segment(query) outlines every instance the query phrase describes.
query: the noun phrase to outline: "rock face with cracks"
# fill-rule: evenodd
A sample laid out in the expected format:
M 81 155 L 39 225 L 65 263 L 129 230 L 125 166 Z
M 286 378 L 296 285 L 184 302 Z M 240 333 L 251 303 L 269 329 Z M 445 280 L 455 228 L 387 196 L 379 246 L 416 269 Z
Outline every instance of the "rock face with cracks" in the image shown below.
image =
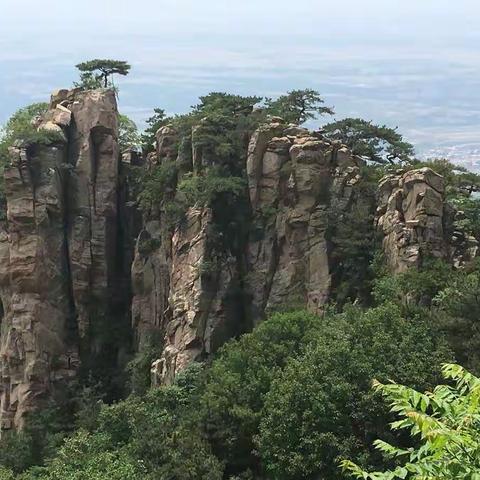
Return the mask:
M 126 299 L 121 299 L 118 290 L 127 285 L 123 249 L 118 198 L 121 187 L 119 182 L 118 117 L 115 95 L 112 91 L 77 91 L 60 90 L 52 96 L 49 110 L 38 126 L 39 131 L 53 132 L 48 141 L 16 146 L 10 150 L 10 163 L 5 167 L 6 221 L 1 225 L 0 242 L 0 293 L 2 305 L 0 348 L 0 421 L 2 429 L 22 428 L 27 413 L 38 407 L 56 388 L 77 375 L 83 352 L 102 348 L 97 339 L 92 339 L 90 333 L 100 319 L 113 329 L 107 320 L 114 315 L 124 315 L 128 310 L 128 289 Z
M 251 135 L 245 157 L 237 159 L 244 183 L 241 199 L 231 209 L 242 211 L 241 221 L 229 222 L 234 213 L 217 203 L 185 205 L 181 222 L 172 222 L 164 202 L 156 202 L 150 212 L 139 215 L 131 189 L 129 172 L 138 169 L 152 169 L 164 163 L 175 166 L 175 174 L 161 192 L 164 199 L 178 200 L 177 182 L 184 175 L 202 175 L 218 161 L 203 146 L 181 137 L 171 125 L 157 131 L 157 149 L 145 158 L 136 151 L 118 152 L 118 114 L 114 92 L 105 90 L 83 91 L 77 89 L 55 92 L 47 114 L 35 125 L 47 140 L 13 146 L 5 173 L 6 217 L 0 227 L 0 430 L 23 428 L 28 414 L 41 406 L 48 397 L 80 374 L 83 365 L 101 357 L 117 364 L 131 346 L 140 353 L 153 343 L 161 353 L 152 365 L 152 383 L 167 384 L 192 362 L 207 359 L 229 339 L 251 330 L 272 310 L 298 306 L 319 313 L 331 297 L 335 282 L 335 244 L 329 236 L 329 222 L 333 212 L 341 219 L 361 201 L 362 161 L 341 144 L 327 141 L 321 134 L 272 118 Z M 426 255 L 444 259 L 459 267 L 476 255 L 477 241 L 454 227 L 457 213 L 446 203 L 443 177 L 426 168 L 386 176 L 379 184 L 375 222 L 390 269 L 394 274 L 420 265 Z
M 162 339 L 163 355 L 154 365 L 153 378 L 155 383 L 170 383 L 177 373 L 194 361 L 203 359 L 215 351 L 228 339 L 245 329 L 245 318 L 239 313 L 242 309 L 242 298 L 234 293 L 239 291 L 240 273 L 239 265 L 243 260 L 232 253 L 223 255 L 220 263 L 213 247 L 215 235 L 213 217 L 214 213 L 210 207 L 192 206 L 186 209 L 182 222 L 174 227 L 169 224 L 164 211 L 160 208 L 145 216 L 143 228 L 138 238 L 132 270 L 132 283 L 134 295 L 132 301 L 132 318 L 137 348 L 141 350 L 153 337 Z M 188 161 L 184 150 L 181 146 L 173 154 L 172 145 L 179 144 L 172 127 L 162 127 L 157 134 L 157 154 L 148 159 L 150 166 L 168 162 L 175 162 L 179 171 L 192 171 L 193 163 Z M 175 185 L 169 187 L 174 196 Z
M 266 311 L 291 304 L 306 305 L 312 312 L 319 312 L 328 299 L 331 285 L 331 272 L 326 233 L 329 209 L 332 203 L 340 203 L 343 209 L 349 208 L 354 188 L 358 181 L 361 162 L 340 145 L 332 144 L 305 129 L 280 123 L 273 123 L 257 130 L 250 143 L 247 164 L 249 192 L 255 226 L 247 247 L 248 269 L 248 284 L 253 298 L 252 303 L 253 318 L 256 323 L 263 318 Z
M 383 236 L 383 250 L 392 273 L 401 273 L 412 267 L 419 267 L 426 256 L 449 261 L 457 267 L 476 256 L 477 244 L 475 239 L 453 228 L 453 221 L 456 213 L 445 201 L 444 178 L 429 168 L 422 168 L 394 175 L 387 176 L 382 179 L 378 189 L 377 228 Z
M 249 233 L 239 252 L 223 255 L 220 260 L 213 257 L 211 245 L 216 234 L 213 223 L 215 211 L 210 208 L 189 207 L 182 226 L 175 229 L 170 235 L 166 235 L 161 212 L 146 220 L 144 230 L 140 235 L 133 270 L 133 319 L 139 345 L 150 331 L 157 329 L 163 331 L 163 355 L 153 366 L 154 383 L 168 383 L 192 361 L 204 359 L 235 334 L 247 331 L 263 319 L 269 310 L 292 304 L 306 305 L 311 311 L 319 312 L 329 297 L 331 285 L 331 272 L 326 234 L 328 209 L 333 201 L 345 209 L 349 208 L 359 176 L 361 162 L 340 145 L 328 143 L 320 135 L 273 118 L 271 122 L 259 128 L 250 140 L 245 168 L 247 177 L 247 200 L 250 206 Z M 181 151 L 172 156 L 171 144 L 175 144 L 173 129 L 164 126 L 157 134 L 157 163 L 175 161 L 178 167 L 185 164 Z M 193 164 L 189 167 L 198 171 L 213 163 L 205 153 L 192 145 Z M 142 235 L 155 248 L 146 254 L 142 249 Z

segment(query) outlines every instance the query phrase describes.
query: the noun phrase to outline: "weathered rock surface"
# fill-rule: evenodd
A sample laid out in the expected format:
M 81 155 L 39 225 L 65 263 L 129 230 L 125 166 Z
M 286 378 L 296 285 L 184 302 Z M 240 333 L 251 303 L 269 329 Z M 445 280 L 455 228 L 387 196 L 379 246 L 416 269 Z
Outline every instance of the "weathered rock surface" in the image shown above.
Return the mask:
M 343 209 L 348 208 L 359 173 L 359 161 L 339 145 L 333 145 L 305 129 L 275 122 L 259 129 L 250 141 L 247 169 L 251 202 L 255 227 L 247 247 L 248 267 L 247 285 L 252 296 L 252 315 L 255 323 L 262 319 L 266 311 L 282 306 L 303 305 L 315 312 L 319 312 L 330 296 L 331 273 L 326 232 L 328 221 L 328 210 L 333 202 Z
M 388 264 L 393 273 L 400 273 L 412 267 L 419 267 L 425 256 L 447 260 L 457 267 L 476 256 L 477 244 L 475 239 L 458 230 L 453 230 L 453 223 L 456 213 L 445 201 L 444 178 L 429 168 L 422 168 L 384 177 L 380 182 L 378 192 L 378 205 L 376 219 L 378 229 L 383 236 L 383 249 Z
M 114 315 L 124 315 L 129 302 L 129 291 L 118 291 L 125 285 L 125 272 L 130 266 L 121 261 L 124 253 L 119 243 L 121 227 L 118 208 L 119 180 L 119 163 L 116 95 L 111 91 L 97 91 L 61 90 L 52 96 L 50 109 L 37 128 L 56 133 L 56 139 L 42 144 L 31 144 L 11 149 L 10 163 L 5 170 L 5 184 L 7 204 L 7 220 L 3 223 L 0 238 L 0 294 L 4 313 L 1 321 L 0 344 L 0 421 L 2 429 L 22 428 L 26 413 L 35 409 L 58 384 L 75 376 L 79 368 L 81 349 L 90 351 L 101 348 L 98 339 L 92 340 L 89 335 L 94 323 Z
M 243 308 L 232 293 L 239 284 L 238 258 L 231 254 L 224 254 L 220 262 L 214 246 L 215 232 L 212 209 L 194 206 L 188 209 L 182 222 L 174 228 L 170 225 L 161 206 L 145 216 L 143 229 L 138 238 L 132 270 L 132 283 L 134 294 L 132 301 L 132 318 L 137 348 L 141 349 L 159 334 L 163 339 L 163 356 L 154 364 L 153 377 L 155 383 L 169 383 L 177 373 L 194 361 L 203 359 L 242 329 L 238 311 Z M 151 164 L 175 161 L 180 172 L 194 168 L 187 155 L 171 127 L 162 127 L 157 134 L 157 155 L 149 160 Z M 172 153 L 172 145 L 177 145 L 177 157 Z M 194 167 L 200 169 L 206 165 L 199 164 Z
M 167 225 L 160 204 L 153 211 L 144 216 L 142 228 L 136 241 L 135 254 L 132 266 L 132 286 L 134 294 L 132 300 L 132 318 L 136 349 L 142 350 L 151 341 L 151 337 L 162 335 L 171 316 L 171 311 L 169 303 L 170 285 L 170 277 L 172 269 L 172 233 Z M 166 126 L 159 129 L 157 133 L 157 146 L 156 151 L 148 156 L 146 168 L 150 169 L 161 163 L 175 160 L 178 137 L 173 127 Z M 173 191 L 176 185 L 171 185 Z
M 196 360 L 203 359 L 212 353 L 237 332 L 230 330 L 236 327 L 228 324 L 236 321 L 235 306 L 232 298 L 228 298 L 228 290 L 235 281 L 238 274 L 234 257 L 230 256 L 224 258 L 220 264 L 212 254 L 210 231 L 212 223 L 212 213 L 210 209 L 200 209 L 192 208 L 187 212 L 184 227 L 176 229 L 172 242 L 172 273 L 170 278 L 171 286 L 169 300 L 171 311 L 171 318 L 166 327 L 165 344 L 161 368 L 161 377 L 164 382 L 170 382 L 175 374 Z
M 444 233 L 443 221 L 444 211 L 444 182 L 442 177 L 428 168 L 412 170 L 403 174 L 386 176 L 381 182 L 379 186 L 377 218 L 378 229 L 384 234 L 383 247 L 388 264 L 393 272 L 402 272 L 413 266 L 419 266 L 423 255 L 428 252 L 432 256 L 438 258 L 446 258 L 448 250 Z
M 167 234 L 161 210 L 148 218 L 138 241 L 133 270 L 133 319 L 138 345 L 146 342 L 145 338 L 152 329 L 164 332 L 163 356 L 152 367 L 154 383 L 170 382 L 176 374 L 193 361 L 206 358 L 229 338 L 250 328 L 264 317 L 266 310 L 294 304 L 306 305 L 313 311 L 319 311 L 328 299 L 331 279 L 326 233 L 328 209 L 332 201 L 345 210 L 350 205 L 359 175 L 359 161 L 340 145 L 333 145 L 303 128 L 286 124 L 274 117 L 270 123 L 259 128 L 251 137 L 246 165 L 251 212 L 249 237 L 237 253 L 225 252 L 219 257 L 213 246 L 216 237 L 214 211 L 203 208 L 190 208 L 182 225 Z M 178 144 L 170 127 L 163 127 L 157 134 L 157 163 L 176 161 L 178 166 L 187 164 L 179 151 L 176 159 L 170 145 Z M 194 145 L 191 152 L 192 168 L 197 172 L 212 164 L 211 157 Z
M 78 362 L 77 348 L 68 341 L 71 316 L 68 285 L 64 280 L 68 273 L 65 260 L 67 246 L 64 231 L 65 193 L 63 182 L 65 144 L 56 146 L 38 146 L 28 149 L 16 148 L 11 151 L 11 164 L 5 169 L 5 185 L 8 202 L 7 218 L 8 228 L 4 224 L 0 246 L 0 273 L 1 293 L 4 315 L 1 325 L 0 362 L 0 419 L 2 428 L 22 427 L 25 413 L 35 408 L 39 398 L 48 390 L 51 382 L 74 375 Z

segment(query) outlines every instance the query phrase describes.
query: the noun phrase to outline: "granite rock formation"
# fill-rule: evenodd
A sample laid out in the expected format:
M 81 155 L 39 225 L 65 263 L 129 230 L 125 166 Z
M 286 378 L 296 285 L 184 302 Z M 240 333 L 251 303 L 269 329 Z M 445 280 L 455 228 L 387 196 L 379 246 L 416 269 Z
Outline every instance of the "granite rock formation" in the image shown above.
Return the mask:
M 445 200 L 444 178 L 429 168 L 422 168 L 384 177 L 381 181 L 378 189 L 377 228 L 383 236 L 383 250 L 392 273 L 400 273 L 412 267 L 419 267 L 426 256 L 445 260 L 458 267 L 476 256 L 477 244 L 475 239 L 454 228 L 453 223 L 456 213 Z
M 241 300 L 233 292 L 238 291 L 240 258 L 231 253 L 224 253 L 220 262 L 214 245 L 215 231 L 212 207 L 192 206 L 188 208 L 181 223 L 174 227 L 169 224 L 165 211 L 160 206 L 145 216 L 143 228 L 139 235 L 132 270 L 132 283 L 134 295 L 132 301 L 132 317 L 137 349 L 141 350 L 153 338 L 162 337 L 163 355 L 154 365 L 154 381 L 160 383 L 170 382 L 176 373 L 193 361 L 202 359 L 212 353 L 228 339 L 244 330 L 242 315 L 238 313 L 243 307 Z M 175 162 L 179 172 L 191 171 L 195 163 L 188 158 L 197 158 L 196 169 L 203 168 L 199 150 L 192 146 L 192 156 L 187 155 L 181 143 L 174 152 L 171 145 L 179 145 L 174 128 L 164 127 L 157 132 L 157 153 L 148 159 L 150 166 L 167 162 Z M 169 195 L 175 196 L 175 185 L 171 185 Z
M 99 351 L 102 347 L 101 340 L 90 335 L 100 321 L 107 322 L 109 328 L 115 328 L 107 319 L 128 313 L 128 290 L 119 295 L 119 290 L 128 284 L 128 269 L 121 260 L 124 256 L 118 205 L 119 185 L 118 118 L 115 95 L 112 91 L 79 91 L 58 90 L 52 97 L 49 110 L 37 126 L 39 131 L 54 132 L 55 136 L 49 135 L 48 140 L 16 146 L 10 150 L 10 162 L 5 169 L 5 183 L 7 210 L 0 236 L 0 293 L 3 310 L 0 341 L 0 421 L 2 429 L 22 428 L 27 413 L 35 409 L 57 386 L 77 375 L 83 352 Z
M 248 267 L 247 284 L 252 296 L 252 312 L 255 323 L 262 319 L 266 311 L 292 304 L 306 305 L 312 311 L 319 312 L 328 299 L 331 285 L 331 273 L 326 234 L 329 207 L 334 203 L 340 204 L 342 209 L 349 208 L 354 187 L 358 180 L 360 161 L 339 145 L 334 145 L 305 129 L 279 122 L 274 122 L 261 128 L 254 134 L 250 143 L 247 167 L 250 200 L 252 207 L 254 228 L 247 247 Z
M 264 318 L 266 311 L 295 303 L 307 306 L 317 313 L 328 299 L 331 285 L 330 262 L 326 235 L 328 211 L 333 202 L 341 209 L 349 209 L 359 177 L 359 166 L 361 162 L 340 145 L 332 144 L 306 129 L 286 124 L 279 118 L 272 118 L 271 122 L 260 127 L 251 137 L 245 166 L 250 207 L 249 234 L 239 250 L 217 257 L 212 246 L 216 234 L 214 226 L 215 211 L 210 208 L 190 207 L 187 212 L 183 224 L 169 233 L 161 210 L 146 218 L 144 228 L 139 237 L 132 273 L 134 291 L 132 317 L 139 347 L 154 330 L 163 334 L 163 355 L 154 365 L 153 377 L 156 383 L 168 382 L 191 362 L 206 358 L 233 335 L 249 330 Z M 158 163 L 175 161 L 178 167 L 186 165 L 182 151 L 173 154 L 171 144 L 177 144 L 172 127 L 163 127 L 157 134 L 157 155 L 152 161 Z M 198 172 L 212 163 L 207 153 L 192 145 L 192 168 Z

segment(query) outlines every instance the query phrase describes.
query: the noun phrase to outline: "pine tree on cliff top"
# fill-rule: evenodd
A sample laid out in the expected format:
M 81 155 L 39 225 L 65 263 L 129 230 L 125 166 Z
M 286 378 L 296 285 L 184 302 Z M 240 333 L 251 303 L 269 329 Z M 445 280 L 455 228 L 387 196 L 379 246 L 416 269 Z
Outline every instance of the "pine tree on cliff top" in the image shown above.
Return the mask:
M 108 87 L 110 83 L 109 80 L 112 75 L 117 74 L 125 76 L 129 73 L 131 66 L 125 61 L 106 59 L 96 59 L 84 62 L 75 65 L 77 69 L 82 72 L 81 76 L 82 80 L 85 78 L 99 82 L 104 88 Z

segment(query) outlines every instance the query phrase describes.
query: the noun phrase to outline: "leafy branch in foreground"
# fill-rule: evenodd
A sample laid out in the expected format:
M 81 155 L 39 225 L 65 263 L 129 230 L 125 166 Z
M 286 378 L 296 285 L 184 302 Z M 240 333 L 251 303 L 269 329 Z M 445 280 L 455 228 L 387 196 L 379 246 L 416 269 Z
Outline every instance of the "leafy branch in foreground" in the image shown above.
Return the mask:
M 394 431 L 409 429 L 412 437 L 420 437 L 421 447 L 402 449 L 380 440 L 374 443 L 375 447 L 388 458 L 403 462 L 393 470 L 369 473 L 348 459 L 341 462 L 343 470 L 351 474 L 354 478 L 366 480 L 391 480 L 398 479 L 421 480 L 463 479 L 480 480 L 480 380 L 457 364 L 445 364 L 442 369 L 444 378 L 455 382 L 455 386 L 441 385 L 437 386 L 434 391 L 423 394 L 412 389 L 395 383 L 385 385 L 378 382 L 374 382 L 374 388 L 390 401 L 392 412 L 401 416 L 401 420 L 391 423 L 391 427 Z

